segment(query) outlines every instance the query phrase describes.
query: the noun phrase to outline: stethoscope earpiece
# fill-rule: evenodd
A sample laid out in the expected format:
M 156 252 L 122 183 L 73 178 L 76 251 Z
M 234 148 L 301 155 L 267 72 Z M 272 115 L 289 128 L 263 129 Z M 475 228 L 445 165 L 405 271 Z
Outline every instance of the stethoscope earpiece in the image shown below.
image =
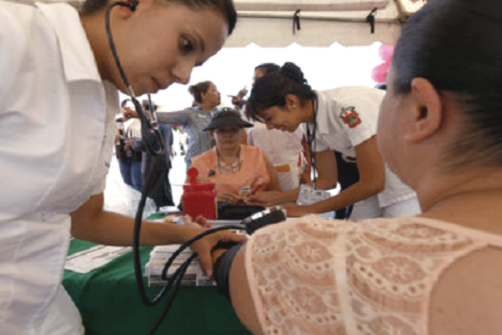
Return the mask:
M 135 11 L 137 6 L 138 6 L 139 2 L 137 1 L 129 1 L 131 2 L 127 2 L 129 7 L 131 11 Z

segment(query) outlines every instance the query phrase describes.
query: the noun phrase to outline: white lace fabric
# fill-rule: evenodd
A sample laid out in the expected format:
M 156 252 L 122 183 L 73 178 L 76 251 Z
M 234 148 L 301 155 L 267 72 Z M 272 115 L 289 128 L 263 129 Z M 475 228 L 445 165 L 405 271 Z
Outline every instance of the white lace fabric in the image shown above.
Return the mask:
M 421 335 L 427 333 L 429 299 L 433 288 L 442 271 L 456 260 L 476 250 L 488 246 L 488 242 L 446 229 L 436 227 L 433 220 L 416 218 L 383 219 L 369 220 L 360 225 L 345 221 L 328 220 L 312 215 L 261 230 L 254 234 L 247 247 L 246 260 L 246 269 L 252 292 L 254 302 L 262 328 L 269 335 Z

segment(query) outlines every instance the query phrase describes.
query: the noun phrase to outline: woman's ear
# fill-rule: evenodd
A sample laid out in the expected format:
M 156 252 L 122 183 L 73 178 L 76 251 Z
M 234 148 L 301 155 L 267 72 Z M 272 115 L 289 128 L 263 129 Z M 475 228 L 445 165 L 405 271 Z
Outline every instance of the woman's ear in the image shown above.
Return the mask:
M 421 78 L 414 78 L 411 83 L 411 94 L 410 92 L 411 106 L 407 109 L 412 113 L 409 118 L 410 126 L 405 130 L 404 139 L 409 142 L 418 142 L 426 139 L 435 134 L 441 126 L 444 117 L 443 114 L 443 106 L 440 95 L 435 88 L 427 79 Z
M 285 97 L 285 103 L 286 101 L 285 107 L 289 109 L 290 110 L 295 110 L 295 109 L 300 107 L 300 104 L 301 102 L 297 95 L 291 94 L 287 94 Z
M 128 6 L 123 5 L 121 6 L 116 6 L 118 14 L 122 19 L 126 19 L 132 16 L 133 14 L 136 10 L 140 3 L 140 0 L 128 0 L 124 1 L 127 2 Z
M 214 141 L 215 138 L 214 134 L 214 130 L 208 130 L 210 136 Z

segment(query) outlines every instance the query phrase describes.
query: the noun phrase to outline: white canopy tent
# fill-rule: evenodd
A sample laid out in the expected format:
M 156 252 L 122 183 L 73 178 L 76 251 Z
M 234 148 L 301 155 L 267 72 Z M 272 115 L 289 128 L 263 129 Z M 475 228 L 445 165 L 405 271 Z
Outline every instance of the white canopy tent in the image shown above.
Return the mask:
M 206 80 L 211 80 L 216 84 L 222 95 L 222 102 L 229 106 L 230 100 L 227 95 L 236 94 L 238 90 L 245 86 L 250 89 L 253 67 L 266 61 L 281 64 L 287 61 L 293 61 L 301 67 L 311 86 L 315 89 L 322 90 L 344 85 L 359 85 L 372 86 L 376 83 L 371 78 L 371 69 L 383 61 L 378 57 L 378 49 L 381 44 L 394 44 L 399 36 L 401 24 L 414 12 L 424 4 L 426 0 L 234 0 L 239 17 L 236 29 L 227 41 L 224 48 L 201 68 L 194 69 L 190 81 L 190 85 Z M 165 110 L 178 110 L 191 105 L 192 98 L 189 94 L 186 86 L 175 85 L 151 97 Z M 69 2 L 78 6 L 85 0 L 39 0 L 47 2 Z M 375 24 L 373 34 L 367 18 L 373 12 Z M 37 0 L 15 0 L 19 2 L 33 2 Z M 342 48 L 349 45 L 355 48 Z M 298 17 L 300 29 L 297 29 Z
M 305 46 L 328 46 L 336 42 L 346 46 L 357 46 L 368 45 L 377 41 L 386 44 L 394 44 L 400 34 L 400 26 L 409 16 L 423 5 L 426 0 L 261 0 L 234 0 L 239 14 L 237 29 L 227 42 L 226 46 L 244 46 L 252 42 L 260 46 L 284 46 L 295 43 Z M 300 10 L 298 15 L 301 29 L 293 32 L 295 12 Z M 368 16 L 373 10 L 375 25 L 372 34 Z
M 346 46 L 356 46 L 369 45 L 377 41 L 386 44 L 394 44 L 399 34 L 401 25 L 409 16 L 423 5 L 426 0 L 234 0 L 239 17 L 236 29 L 225 45 L 227 47 L 241 47 L 252 43 L 264 47 L 280 47 L 296 43 L 303 46 L 328 46 L 336 42 Z M 77 5 L 81 4 L 85 0 L 40 0 L 47 2 L 53 1 L 58 2 L 65 1 Z M 373 10 L 374 22 L 374 33 L 372 33 L 368 17 Z M 293 31 L 294 22 L 299 22 L 300 28 Z M 32 2 L 37 0 L 17 0 L 17 2 Z

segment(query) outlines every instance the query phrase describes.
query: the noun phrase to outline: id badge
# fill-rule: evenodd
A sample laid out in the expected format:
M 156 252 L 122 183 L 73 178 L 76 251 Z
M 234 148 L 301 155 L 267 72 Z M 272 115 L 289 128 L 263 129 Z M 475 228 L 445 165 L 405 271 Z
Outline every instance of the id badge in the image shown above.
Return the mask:
M 299 195 L 297 200 L 297 204 L 300 205 L 310 205 L 327 199 L 331 197 L 330 193 L 328 191 L 322 190 L 317 190 L 310 186 L 303 183 L 300 187 Z

